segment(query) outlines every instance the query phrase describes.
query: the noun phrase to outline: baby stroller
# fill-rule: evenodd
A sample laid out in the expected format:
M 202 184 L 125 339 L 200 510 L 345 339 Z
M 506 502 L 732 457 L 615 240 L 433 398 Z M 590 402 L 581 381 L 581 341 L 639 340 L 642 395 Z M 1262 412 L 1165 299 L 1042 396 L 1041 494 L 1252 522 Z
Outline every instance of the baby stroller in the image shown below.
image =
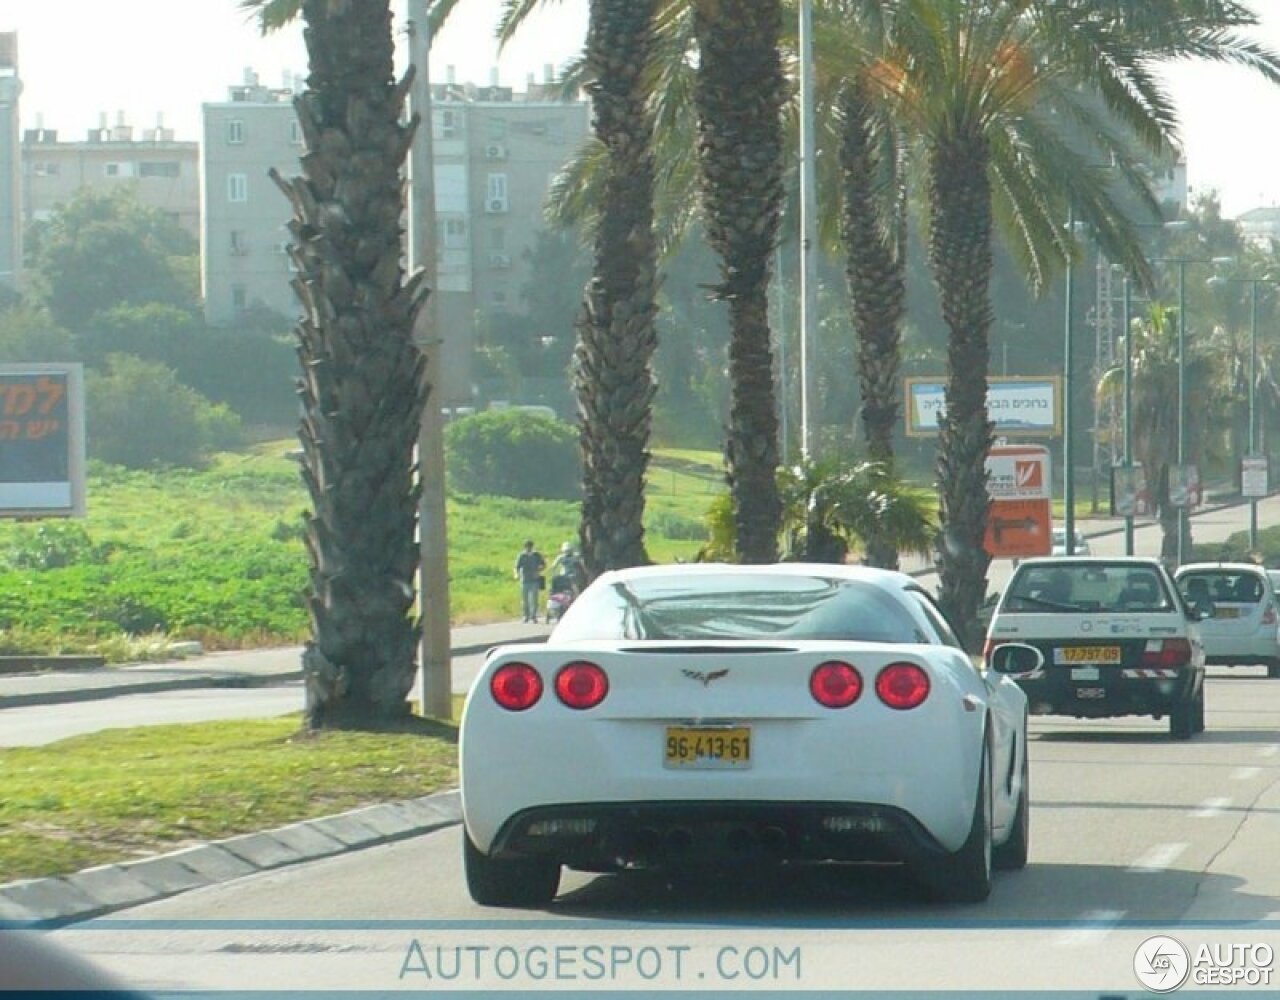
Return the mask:
M 576 597 L 576 590 L 572 576 L 568 574 L 552 575 L 546 606 L 546 620 L 549 625 L 553 621 L 558 622 Z

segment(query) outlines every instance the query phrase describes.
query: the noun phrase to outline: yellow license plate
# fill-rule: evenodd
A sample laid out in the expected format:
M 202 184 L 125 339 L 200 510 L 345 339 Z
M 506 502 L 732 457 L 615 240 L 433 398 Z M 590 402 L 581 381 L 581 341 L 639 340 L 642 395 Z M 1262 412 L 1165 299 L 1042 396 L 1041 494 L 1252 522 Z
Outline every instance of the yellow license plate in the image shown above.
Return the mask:
M 1233 619 L 1240 617 L 1240 609 L 1233 607 L 1215 607 L 1214 614 L 1214 618 Z
M 751 732 L 749 727 L 667 727 L 664 751 L 664 766 L 671 768 L 708 769 L 749 767 L 751 759 Z
M 1084 663 L 1094 664 L 1099 663 L 1105 664 L 1121 662 L 1121 651 L 1119 646 L 1079 646 L 1062 648 L 1057 651 L 1060 655 L 1056 662 L 1069 664 Z

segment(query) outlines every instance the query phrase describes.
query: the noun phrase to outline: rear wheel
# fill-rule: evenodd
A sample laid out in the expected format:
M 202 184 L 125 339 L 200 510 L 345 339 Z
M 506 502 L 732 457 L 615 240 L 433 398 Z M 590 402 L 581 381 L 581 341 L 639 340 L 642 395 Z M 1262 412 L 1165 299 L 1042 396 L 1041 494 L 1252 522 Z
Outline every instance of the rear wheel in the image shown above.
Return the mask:
M 1267 676 L 1271 679 L 1280 679 L 1280 660 L 1273 660 L 1267 663 Z
M 1202 682 L 1201 688 L 1198 692 L 1195 703 L 1194 722 L 1194 733 L 1202 733 L 1205 729 L 1205 690 Z
M 928 861 L 922 872 L 923 880 L 936 897 L 951 902 L 981 902 L 990 895 L 993 851 L 991 837 L 992 815 L 992 801 L 989 757 L 984 743 L 971 829 L 965 842 L 956 853 Z
M 1190 738 L 1195 731 L 1195 703 L 1194 699 L 1185 698 L 1172 707 L 1169 717 L 1169 729 L 1171 737 L 1176 740 L 1185 740 Z
M 1025 731 L 1022 742 L 1021 786 L 1012 828 L 1009 838 L 1004 843 L 994 847 L 992 857 L 994 868 L 1001 870 L 1020 870 L 1026 866 L 1029 854 L 1029 765 Z
M 531 907 L 545 905 L 553 900 L 558 890 L 561 871 L 560 864 L 552 860 L 538 858 L 496 859 L 483 854 L 472 842 L 464 830 L 464 868 L 469 893 L 475 902 L 482 905 L 506 907 Z

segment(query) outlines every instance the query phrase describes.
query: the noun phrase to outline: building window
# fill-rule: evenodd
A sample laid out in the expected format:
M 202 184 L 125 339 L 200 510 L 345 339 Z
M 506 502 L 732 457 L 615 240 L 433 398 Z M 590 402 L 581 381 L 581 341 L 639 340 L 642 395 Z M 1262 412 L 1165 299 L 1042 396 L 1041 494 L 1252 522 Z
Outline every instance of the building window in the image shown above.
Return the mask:
M 440 228 L 440 243 L 444 249 L 465 249 L 467 245 L 467 224 L 465 219 L 456 218 L 441 219 Z
M 452 110 L 442 110 L 439 115 L 439 130 L 438 137 L 442 139 L 450 139 L 455 137 L 458 127 L 458 115 L 456 111 Z
M 227 121 L 227 144 L 243 144 L 244 140 L 244 124 L 242 120 L 234 119 Z
M 505 291 L 499 290 L 493 290 L 490 294 L 490 300 L 491 304 L 501 306 L 505 305 L 507 301 L 507 295 Z
M 136 164 L 129 162 L 108 162 L 104 164 L 104 172 L 106 177 L 131 177 L 136 175 Z
M 502 227 L 493 227 L 490 231 L 490 249 L 494 251 L 502 251 L 506 249 L 505 229 Z
M 176 161 L 155 161 L 149 162 L 145 161 L 139 164 L 139 177 L 152 177 L 175 178 L 180 175 L 180 164 Z
M 242 203 L 248 201 L 247 175 L 240 173 L 228 174 L 227 183 L 228 201 Z
M 33 164 L 33 174 L 38 177 L 43 176 L 58 176 L 60 172 L 59 164 L 55 162 L 41 162 Z
M 232 256 L 243 256 L 247 254 L 247 244 L 244 231 L 238 230 L 230 230 L 229 235 L 229 251 Z
M 295 119 L 290 119 L 289 138 L 290 143 L 294 145 L 303 145 L 303 133 L 299 122 Z

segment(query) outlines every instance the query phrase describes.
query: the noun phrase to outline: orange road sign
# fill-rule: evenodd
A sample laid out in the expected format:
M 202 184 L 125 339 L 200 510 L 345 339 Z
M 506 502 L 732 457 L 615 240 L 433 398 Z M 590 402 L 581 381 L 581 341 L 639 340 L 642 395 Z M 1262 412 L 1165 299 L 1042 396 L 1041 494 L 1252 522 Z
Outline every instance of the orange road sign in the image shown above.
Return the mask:
M 1049 555 L 1051 551 L 1051 522 L 1050 501 L 1046 499 L 1027 500 L 993 500 L 989 508 L 985 547 L 991 558 L 1020 558 Z

